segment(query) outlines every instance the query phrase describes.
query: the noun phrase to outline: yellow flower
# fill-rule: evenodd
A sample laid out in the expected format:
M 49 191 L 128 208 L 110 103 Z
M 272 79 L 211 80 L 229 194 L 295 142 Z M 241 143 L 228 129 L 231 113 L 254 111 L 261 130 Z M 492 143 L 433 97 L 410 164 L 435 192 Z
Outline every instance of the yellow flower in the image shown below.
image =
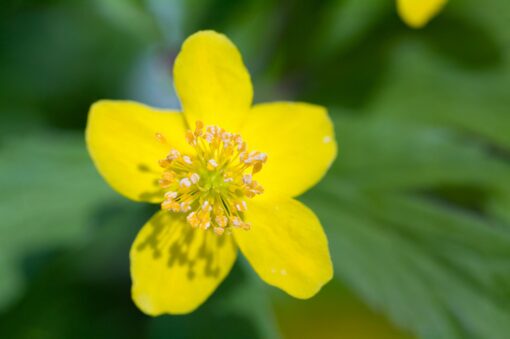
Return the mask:
M 426 25 L 433 17 L 439 13 L 445 4 L 446 4 L 447 0 L 397 0 L 397 8 L 399 15 L 404 22 L 408 25 L 413 28 L 420 28 Z
M 240 249 L 260 277 L 269 284 L 280 288 L 296 298 L 308 298 L 317 293 L 333 274 L 327 240 L 319 221 L 312 211 L 293 198 L 306 191 L 320 180 L 336 156 L 336 146 L 332 124 L 324 107 L 301 103 L 279 102 L 252 105 L 253 90 L 249 74 L 235 45 L 225 36 L 212 31 L 200 31 L 186 40 L 174 64 L 174 84 L 182 105 L 182 112 L 155 109 L 135 102 L 105 100 L 94 103 L 89 113 L 86 137 L 89 152 L 99 172 L 116 191 L 133 200 L 161 204 L 161 209 L 143 227 L 135 239 L 130 252 L 133 301 L 142 311 L 149 315 L 189 313 L 195 309 L 207 299 L 229 272 Z

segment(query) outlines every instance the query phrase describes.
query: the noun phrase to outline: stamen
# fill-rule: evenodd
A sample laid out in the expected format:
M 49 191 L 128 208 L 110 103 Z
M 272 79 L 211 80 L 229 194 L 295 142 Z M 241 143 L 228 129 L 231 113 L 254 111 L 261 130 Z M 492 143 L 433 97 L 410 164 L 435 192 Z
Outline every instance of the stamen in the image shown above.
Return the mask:
M 243 183 L 247 184 L 245 185 L 250 185 L 252 182 L 252 175 L 250 174 L 248 174 L 243 176 Z
M 169 191 L 165 193 L 165 198 L 168 199 L 175 199 L 177 196 L 177 192 Z
M 184 178 L 180 180 L 180 186 L 183 187 L 189 187 L 191 186 L 191 182 L 190 179 L 186 178 Z
M 186 163 L 191 165 L 192 163 L 192 161 L 190 157 L 186 155 L 182 157 L 183 161 L 186 162 Z
M 218 165 L 216 161 L 217 160 L 211 159 L 209 161 L 208 160 L 207 169 L 211 171 L 218 167 Z
M 211 229 L 216 235 L 231 234 L 230 228 L 249 230 L 252 226 L 244 220 L 244 215 L 248 208 L 245 198 L 252 198 L 264 192 L 263 187 L 253 179 L 253 175 L 260 171 L 267 160 L 267 155 L 259 151 L 247 151 L 247 146 L 240 135 L 228 132 L 217 126 L 204 126 L 202 122 L 198 121 L 194 130 L 188 130 L 185 136 L 186 140 L 195 150 L 194 155 L 182 154 L 173 148 L 165 158 L 159 161 L 159 165 L 163 168 L 163 173 L 159 182 L 161 187 L 166 190 L 161 208 L 174 213 L 186 213 L 186 220 L 191 227 L 206 230 Z M 164 137 L 159 133 L 155 133 L 158 140 L 166 143 Z
M 198 183 L 198 182 L 200 178 L 200 177 L 197 173 L 193 173 L 190 178 L 191 182 L 194 184 Z
M 158 142 L 162 143 L 160 144 L 165 144 L 167 143 L 166 139 L 162 133 L 157 132 L 155 135 L 156 138 Z

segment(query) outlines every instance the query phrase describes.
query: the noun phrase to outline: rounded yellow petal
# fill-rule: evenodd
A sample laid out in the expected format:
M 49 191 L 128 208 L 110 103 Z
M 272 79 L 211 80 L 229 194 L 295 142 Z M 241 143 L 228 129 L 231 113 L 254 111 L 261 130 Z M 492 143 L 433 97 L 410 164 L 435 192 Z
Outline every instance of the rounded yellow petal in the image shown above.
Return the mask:
M 447 0 L 397 0 L 397 10 L 402 20 L 408 25 L 413 28 L 420 28 L 426 25 L 433 17 L 439 13 L 445 4 L 446 4 Z
M 253 177 L 265 188 L 265 193 L 260 196 L 265 198 L 277 195 L 286 196 L 296 196 L 304 192 L 314 185 L 321 179 L 336 157 L 337 149 L 333 125 L 324 107 L 303 103 L 275 102 L 255 105 L 248 115 L 243 127 L 241 134 L 247 142 L 249 149 L 264 152 L 268 155 L 268 159 L 262 170 Z
M 176 112 L 159 110 L 135 102 L 102 100 L 93 104 L 89 113 L 86 131 L 86 139 L 88 150 L 99 172 L 114 189 L 128 198 L 137 201 L 160 202 L 162 198 L 162 193 L 158 185 L 158 180 L 161 174 L 161 170 L 158 164 L 158 160 L 163 159 L 171 148 L 184 149 L 188 147 L 185 141 L 186 126 L 182 114 Z M 165 142 L 156 138 L 156 133 L 160 133 L 165 138 Z
M 184 43 L 180 52 L 175 61 L 174 68 L 174 84 L 189 126 L 195 126 L 195 120 L 201 120 L 207 125 L 218 125 L 230 131 L 237 131 L 252 102 L 253 92 L 250 76 L 244 65 L 242 58 L 237 48 L 225 35 L 210 31 L 200 31 L 189 37 Z
M 260 277 L 269 284 L 280 288 L 296 298 L 309 298 L 316 294 L 324 284 L 332 278 L 333 272 L 327 240 L 319 221 L 313 212 L 301 203 L 293 199 L 288 198 L 283 200 L 267 201 L 254 201 L 249 204 L 246 214 L 247 221 L 251 223 L 251 229 L 248 231 L 237 229 L 233 232 L 241 250 Z
M 230 271 L 236 258 L 237 249 L 231 235 L 218 236 L 211 232 L 191 228 L 181 215 L 176 215 L 169 212 L 160 211 L 141 229 L 130 251 L 132 286 L 132 297 L 135 303 L 144 313 L 154 316 L 166 313 L 173 314 L 182 314 L 191 312 L 203 303 L 213 292 Z

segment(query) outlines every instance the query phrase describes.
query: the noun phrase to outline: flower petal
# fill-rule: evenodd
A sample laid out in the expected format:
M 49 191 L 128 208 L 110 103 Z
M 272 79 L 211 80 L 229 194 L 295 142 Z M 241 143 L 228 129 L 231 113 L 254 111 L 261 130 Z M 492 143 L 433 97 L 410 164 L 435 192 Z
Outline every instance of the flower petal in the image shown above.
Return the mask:
M 397 0 L 397 8 L 399 15 L 404 22 L 408 25 L 413 28 L 420 28 L 424 26 L 436 15 L 441 11 L 442 7 L 446 4 L 447 0 Z
M 255 178 L 264 187 L 265 193 L 260 197 L 267 197 L 276 195 L 291 196 L 296 196 L 304 192 L 317 183 L 324 175 L 336 156 L 337 149 L 333 125 L 324 107 L 303 103 L 275 102 L 255 105 L 247 117 L 241 134 L 246 141 L 250 150 L 255 150 L 267 153 L 268 159 L 261 172 L 257 173 Z
M 135 102 L 102 100 L 92 105 L 89 114 L 86 131 L 86 141 L 89 152 L 98 170 L 105 179 L 116 191 L 133 200 L 137 201 L 160 202 L 162 198 L 162 194 L 157 183 L 161 173 L 158 160 L 163 159 L 171 148 L 186 149 L 185 136 L 186 126 L 182 114 L 170 111 L 157 110 Z M 157 140 L 156 133 L 160 133 L 166 138 L 166 144 Z
M 218 125 L 230 131 L 237 131 L 240 124 L 251 106 L 253 91 L 250 76 L 244 65 L 241 55 L 235 45 L 224 35 L 211 31 L 200 31 L 189 37 L 184 43 L 180 52 L 175 61 L 174 68 L 174 84 L 189 126 L 194 126 L 196 120 L 201 120 L 207 125 Z
M 187 224 L 182 216 L 160 211 L 151 218 L 138 234 L 130 252 L 132 285 L 132 297 L 135 303 L 144 313 L 154 316 L 165 313 L 176 314 L 182 314 L 191 312 L 203 303 L 213 292 L 229 272 L 236 258 L 237 250 L 231 235 L 218 236 L 211 232 L 193 229 Z
M 292 296 L 303 299 L 311 297 L 317 293 L 323 285 L 332 278 L 333 271 L 326 237 L 318 219 L 312 211 L 296 200 L 287 198 L 283 200 L 267 201 L 254 201 L 249 204 L 246 214 L 247 219 L 252 225 L 249 231 L 237 229 L 233 232 L 241 250 L 254 269 L 264 281 L 282 289 Z

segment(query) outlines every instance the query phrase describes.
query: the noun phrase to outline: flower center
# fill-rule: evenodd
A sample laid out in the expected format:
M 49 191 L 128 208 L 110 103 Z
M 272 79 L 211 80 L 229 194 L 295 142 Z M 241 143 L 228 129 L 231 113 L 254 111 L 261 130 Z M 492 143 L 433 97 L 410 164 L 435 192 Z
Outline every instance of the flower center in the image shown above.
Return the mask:
M 186 141 L 196 150 L 195 155 L 185 155 L 172 148 L 166 158 L 159 161 L 160 166 L 164 169 L 162 176 L 159 182 L 161 187 L 166 191 L 164 200 L 160 206 L 164 210 L 187 214 L 186 220 L 192 227 L 206 230 L 211 228 L 216 234 L 220 235 L 232 228 L 250 229 L 251 225 L 244 221 L 244 213 L 247 209 L 246 198 L 251 198 L 264 192 L 263 187 L 252 179 L 253 175 L 260 171 L 267 160 L 267 154 L 256 151 L 247 152 L 247 145 L 239 134 L 230 133 L 217 126 L 204 126 L 202 122 L 197 121 L 195 131 L 188 130 L 186 134 Z M 157 139 L 164 142 L 164 137 L 158 133 Z

